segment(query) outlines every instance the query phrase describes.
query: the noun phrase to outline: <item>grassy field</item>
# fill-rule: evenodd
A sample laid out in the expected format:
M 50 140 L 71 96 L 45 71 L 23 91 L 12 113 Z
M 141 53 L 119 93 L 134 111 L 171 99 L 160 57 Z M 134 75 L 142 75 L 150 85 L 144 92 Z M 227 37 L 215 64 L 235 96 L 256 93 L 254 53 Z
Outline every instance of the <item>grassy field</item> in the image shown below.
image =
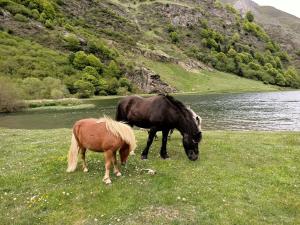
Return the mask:
M 1 224 L 191 224 L 300 224 L 300 163 L 300 144 L 299 133 L 279 132 L 225 132 L 213 131 L 205 132 L 201 150 L 201 159 L 195 162 L 189 161 L 183 151 L 179 134 L 175 134 L 169 144 L 169 152 L 171 159 L 165 161 L 159 158 L 159 141 L 154 142 L 148 161 L 141 161 L 139 155 L 145 142 L 146 133 L 142 131 L 135 131 L 138 139 L 137 155 L 129 158 L 126 168 L 122 168 L 123 177 L 117 178 L 112 175 L 113 185 L 107 186 L 101 182 L 104 172 L 104 163 L 103 154 L 92 153 L 88 154 L 89 173 L 84 173 L 79 169 L 70 175 L 66 173 L 66 156 L 69 146 L 71 130 L 67 129 L 39 130 L 22 130 L 0 129 L 0 191 Z M 156 169 L 156 175 L 149 175 L 143 169 Z
M 244 92 L 267 91 L 275 91 L 281 89 L 277 86 L 265 85 L 263 82 L 251 80 L 227 73 L 216 71 L 211 72 L 207 71 L 202 71 L 197 73 L 189 72 L 184 69 L 180 66 L 175 64 L 169 63 L 164 63 L 156 62 L 148 60 L 144 60 L 144 62 L 147 66 L 160 75 L 163 80 L 181 92 L 213 93 L 236 92 Z

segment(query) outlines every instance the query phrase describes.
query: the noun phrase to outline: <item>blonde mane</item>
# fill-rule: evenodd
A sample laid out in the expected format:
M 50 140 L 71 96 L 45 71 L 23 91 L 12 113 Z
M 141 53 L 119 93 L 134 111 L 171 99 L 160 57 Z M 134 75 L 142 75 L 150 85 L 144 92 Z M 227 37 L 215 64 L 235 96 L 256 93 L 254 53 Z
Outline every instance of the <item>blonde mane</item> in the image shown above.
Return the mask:
M 103 116 L 105 117 L 99 119 L 96 123 L 105 122 L 106 128 L 109 131 L 115 136 L 120 138 L 129 145 L 130 151 L 134 151 L 136 147 L 136 141 L 134 133 L 131 127 L 128 125 L 122 122 L 118 122 L 106 116 Z
M 198 127 L 198 128 L 200 132 L 202 130 L 201 126 L 202 122 L 202 118 L 193 111 L 190 107 L 191 106 L 187 106 L 187 109 L 191 112 L 196 123 Z M 196 118 L 198 117 L 199 121 L 199 123 L 198 125 Z

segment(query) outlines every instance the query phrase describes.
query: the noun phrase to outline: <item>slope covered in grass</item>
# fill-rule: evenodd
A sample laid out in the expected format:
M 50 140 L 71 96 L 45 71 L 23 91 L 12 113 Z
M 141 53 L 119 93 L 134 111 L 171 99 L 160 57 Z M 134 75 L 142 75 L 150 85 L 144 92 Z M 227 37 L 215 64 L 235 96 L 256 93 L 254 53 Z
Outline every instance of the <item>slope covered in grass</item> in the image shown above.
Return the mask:
M 126 168 L 122 168 L 123 175 L 120 179 L 112 175 L 112 186 L 106 186 L 101 181 L 104 174 L 103 154 L 87 153 L 89 173 L 82 173 L 81 166 L 72 174 L 66 173 L 66 157 L 70 142 L 71 130 L 67 129 L 39 130 L 22 130 L 0 129 L 0 149 L 2 153 L 0 157 L 0 207 L 2 212 L 0 216 L 1 224 L 149 224 L 300 224 L 299 169 L 299 152 L 300 146 L 299 133 L 279 132 L 204 132 L 204 138 L 201 147 L 201 159 L 194 162 L 188 160 L 182 148 L 179 134 L 175 133 L 168 145 L 170 160 L 165 161 L 159 158 L 160 141 L 153 142 L 148 161 L 141 161 L 139 156 L 146 141 L 146 132 L 135 131 L 138 142 L 137 155 L 129 158 Z M 151 176 L 142 169 L 153 168 L 157 173 Z
M 147 66 L 157 73 L 161 75 L 162 79 L 168 83 L 172 86 L 183 92 L 197 92 L 201 93 L 218 92 L 230 92 L 265 91 L 271 91 L 278 90 L 279 87 L 268 85 L 266 85 L 261 82 L 248 79 L 237 76 L 232 74 L 216 71 L 216 70 L 211 72 L 203 70 L 196 73 L 187 71 L 180 66 L 175 64 L 169 63 L 162 63 L 148 60 L 144 62 Z

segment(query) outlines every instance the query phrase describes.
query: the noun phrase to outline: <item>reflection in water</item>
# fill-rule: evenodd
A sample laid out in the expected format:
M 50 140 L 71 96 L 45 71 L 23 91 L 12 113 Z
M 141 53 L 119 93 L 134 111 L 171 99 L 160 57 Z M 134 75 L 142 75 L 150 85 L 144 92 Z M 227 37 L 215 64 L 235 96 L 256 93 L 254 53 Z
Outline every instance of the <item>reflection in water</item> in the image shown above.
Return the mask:
M 189 105 L 203 118 L 203 129 L 208 130 L 281 130 L 300 131 L 300 91 L 292 91 L 290 92 L 251 93 L 241 94 L 228 94 L 206 95 L 179 95 L 175 97 Z M 78 110 L 74 111 L 70 110 L 58 111 L 45 111 L 21 113 L 5 114 L 0 115 L 0 127 L 34 129 L 71 128 L 74 122 L 82 118 L 94 117 L 98 118 L 105 114 L 114 117 L 118 99 L 106 99 L 104 100 L 91 100 L 90 102 L 96 105 L 95 109 Z

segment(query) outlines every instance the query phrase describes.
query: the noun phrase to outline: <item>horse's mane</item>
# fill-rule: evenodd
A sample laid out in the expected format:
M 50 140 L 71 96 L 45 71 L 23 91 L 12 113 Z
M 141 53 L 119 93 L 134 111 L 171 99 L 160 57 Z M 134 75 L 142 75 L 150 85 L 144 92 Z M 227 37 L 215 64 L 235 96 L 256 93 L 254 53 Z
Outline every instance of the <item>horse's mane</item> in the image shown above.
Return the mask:
M 166 98 L 178 109 L 185 114 L 185 113 L 189 112 L 187 113 L 190 113 L 188 109 L 183 103 L 178 100 L 177 100 L 173 97 L 167 94 L 166 95 L 164 94 L 158 94 L 164 96 Z
M 192 123 L 196 125 L 196 127 L 198 127 L 193 117 L 193 113 L 191 111 L 188 107 L 178 100 L 177 100 L 173 97 L 167 94 L 158 94 L 162 96 L 163 96 L 174 106 L 181 112 L 186 120 L 190 123 Z M 190 129 L 187 131 L 191 131 Z
M 99 119 L 96 123 L 105 122 L 106 128 L 109 131 L 115 136 L 120 138 L 127 143 L 130 147 L 130 151 L 134 151 L 134 150 L 136 147 L 136 141 L 135 136 L 131 127 L 125 123 L 116 121 L 106 116 L 103 116 L 105 117 Z

